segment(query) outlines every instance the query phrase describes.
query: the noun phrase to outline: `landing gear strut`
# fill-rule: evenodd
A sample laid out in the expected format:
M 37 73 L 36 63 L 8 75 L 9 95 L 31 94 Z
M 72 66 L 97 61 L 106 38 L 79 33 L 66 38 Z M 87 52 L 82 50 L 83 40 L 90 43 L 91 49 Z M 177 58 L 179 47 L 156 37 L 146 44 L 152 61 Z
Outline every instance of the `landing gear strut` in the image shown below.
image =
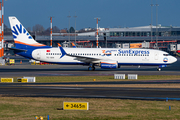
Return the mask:
M 95 69 L 94 65 L 92 64 L 90 64 L 89 68 L 88 66 L 88 71 L 94 71 Z
M 95 67 L 88 67 L 88 71 L 94 71 L 95 69 Z

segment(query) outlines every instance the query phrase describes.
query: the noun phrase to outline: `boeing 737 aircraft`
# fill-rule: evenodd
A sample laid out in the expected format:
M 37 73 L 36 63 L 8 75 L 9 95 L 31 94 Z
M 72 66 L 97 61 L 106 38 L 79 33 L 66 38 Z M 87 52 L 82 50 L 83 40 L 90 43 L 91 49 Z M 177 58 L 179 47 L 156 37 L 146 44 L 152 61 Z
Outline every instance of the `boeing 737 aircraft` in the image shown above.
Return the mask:
M 158 50 L 148 49 L 132 49 L 110 48 L 62 48 L 60 44 L 57 45 L 60 47 L 54 48 L 41 44 L 35 41 L 32 37 L 24 27 L 18 20 L 16 17 L 9 17 L 10 24 L 12 31 L 13 36 L 14 38 L 15 48 L 10 48 L 14 50 L 16 54 L 23 56 L 27 58 L 37 60 L 43 62 L 53 63 L 56 64 L 77 65 L 85 65 L 89 66 L 87 70 L 95 70 L 95 66 L 99 66 L 101 68 L 109 69 L 113 69 L 120 68 L 121 65 L 134 65 L 141 66 L 139 65 L 150 66 L 157 66 L 157 70 L 161 71 L 161 68 L 173 63 L 177 61 L 177 59 L 166 52 Z

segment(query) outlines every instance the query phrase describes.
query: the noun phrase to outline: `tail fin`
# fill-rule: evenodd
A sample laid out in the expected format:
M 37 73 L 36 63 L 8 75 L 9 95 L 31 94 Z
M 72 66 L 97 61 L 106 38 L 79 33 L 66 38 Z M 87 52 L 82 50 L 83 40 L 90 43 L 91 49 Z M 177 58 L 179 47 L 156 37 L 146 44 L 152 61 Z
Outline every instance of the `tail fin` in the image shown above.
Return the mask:
M 16 46 L 16 48 L 22 49 L 33 48 L 50 48 L 50 47 L 43 44 L 41 44 L 35 41 L 32 37 L 24 27 L 18 20 L 16 17 L 9 17 L 10 26 L 11 26 L 12 33 L 14 40 L 14 42 Z

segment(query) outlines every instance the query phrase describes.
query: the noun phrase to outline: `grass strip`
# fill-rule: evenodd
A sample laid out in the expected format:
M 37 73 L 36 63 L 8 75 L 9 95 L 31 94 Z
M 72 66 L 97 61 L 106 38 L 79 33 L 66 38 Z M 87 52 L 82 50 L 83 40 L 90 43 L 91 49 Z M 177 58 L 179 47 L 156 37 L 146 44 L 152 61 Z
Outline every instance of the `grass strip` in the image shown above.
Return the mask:
M 45 98 L 41 97 L 37 98 L 25 97 L 0 97 L 1 102 L 0 103 L 0 109 L 1 117 L 0 119 L 5 120 L 9 119 L 22 120 L 30 120 L 35 119 L 35 116 L 41 116 L 45 119 L 47 119 L 47 115 L 49 115 L 51 120 L 88 120 L 117 120 L 121 119 L 140 120 L 164 119 L 172 120 L 179 119 L 180 119 L 180 102 L 178 101 L 151 101 L 135 100 L 131 100 L 109 99 L 101 99 L 89 98 L 91 99 L 83 98 Z M 89 102 L 89 110 L 87 111 L 65 110 L 62 110 L 63 106 L 63 101 L 68 101 Z M 169 106 L 171 106 L 171 110 L 169 110 Z
M 125 80 L 119 79 L 114 79 L 114 76 L 39 76 L 37 77 L 36 78 L 36 82 L 40 82 L 38 83 L 45 82 L 91 82 L 95 80 L 96 81 L 131 81 L 133 80 L 128 80 L 127 75 Z M 142 76 L 140 75 L 136 81 L 141 80 L 173 80 L 180 79 L 180 75 L 142 75 Z M 20 77 L 13 77 L 15 82 L 17 82 L 17 78 L 22 78 Z

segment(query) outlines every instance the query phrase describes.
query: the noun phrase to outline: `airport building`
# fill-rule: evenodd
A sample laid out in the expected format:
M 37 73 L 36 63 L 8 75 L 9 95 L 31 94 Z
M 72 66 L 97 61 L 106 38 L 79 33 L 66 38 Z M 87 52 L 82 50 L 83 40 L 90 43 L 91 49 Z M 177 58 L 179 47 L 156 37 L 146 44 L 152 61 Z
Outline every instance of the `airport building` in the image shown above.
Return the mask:
M 172 52 L 176 50 L 180 50 L 180 27 L 168 26 L 164 26 L 158 25 L 157 27 L 155 26 L 150 26 L 134 27 L 128 28 L 130 27 L 122 28 L 99 28 L 98 36 L 99 46 L 99 47 L 104 48 L 106 47 L 111 48 L 116 48 L 114 47 L 123 48 L 153 48 L 151 49 L 157 48 L 165 51 Z M 92 32 L 78 33 L 73 33 L 67 34 L 69 33 L 53 33 L 52 42 L 53 40 L 53 47 L 57 47 L 57 43 L 61 43 L 65 47 L 71 46 L 70 42 L 75 42 L 77 47 L 91 47 L 95 48 L 96 46 L 96 31 Z M 50 36 L 35 36 L 35 39 L 39 42 L 48 45 L 50 45 Z M 13 36 L 5 36 L 5 48 L 13 46 Z

